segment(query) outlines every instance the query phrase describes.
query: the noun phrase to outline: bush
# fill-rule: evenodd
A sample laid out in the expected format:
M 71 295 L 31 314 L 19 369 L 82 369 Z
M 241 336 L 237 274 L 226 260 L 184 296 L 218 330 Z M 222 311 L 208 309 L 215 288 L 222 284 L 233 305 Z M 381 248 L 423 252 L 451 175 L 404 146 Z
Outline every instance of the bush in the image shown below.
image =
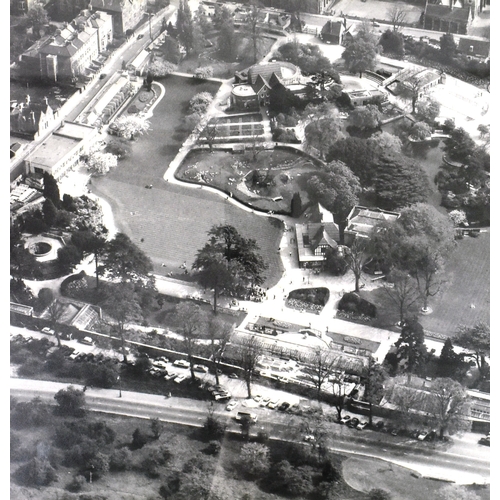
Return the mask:
M 132 455 L 131 451 L 127 448 L 122 448 L 114 450 L 110 457 L 110 469 L 113 471 L 122 471 L 129 470 L 132 465 Z
M 142 431 L 138 428 L 137 427 L 133 433 L 132 438 L 131 449 L 135 449 L 134 450 L 142 448 L 148 441 L 149 440 L 147 434 Z
M 85 413 L 84 409 L 85 403 L 85 396 L 83 391 L 76 389 L 72 386 L 70 386 L 66 389 L 62 389 L 55 394 L 54 398 L 58 404 L 58 411 L 61 415 L 72 416 L 77 416 L 82 417 Z
M 219 454 L 221 449 L 221 445 L 219 441 L 214 440 L 209 442 L 208 446 L 205 448 L 204 452 L 208 455 L 217 455 Z
M 196 69 L 194 73 L 195 78 L 201 79 L 205 79 L 209 78 L 213 76 L 213 68 L 209 66 L 205 66 L 207 67 L 201 67 Z
M 85 484 L 86 484 L 86 478 L 81 475 L 77 475 L 79 476 L 74 476 L 72 480 L 66 485 L 66 489 L 71 492 L 80 492 Z
M 214 440 L 221 440 L 224 436 L 226 428 L 226 425 L 218 420 L 215 416 L 208 416 L 205 421 L 203 427 L 203 434 L 205 439 L 213 441 Z
M 273 140 L 278 142 L 291 143 L 300 143 L 300 141 L 297 137 L 294 130 L 285 129 L 281 128 L 277 128 L 273 130 Z
M 16 472 L 17 479 L 24 484 L 28 486 L 37 486 L 35 487 L 47 486 L 58 479 L 54 469 L 51 465 L 48 460 L 35 457 L 19 468 Z
M 11 408 L 10 417 L 11 426 L 20 429 L 30 427 L 35 427 L 45 425 L 52 419 L 52 407 L 38 398 L 36 398 L 28 402 L 20 402 L 16 404 Z
M 367 316 L 371 318 L 375 318 L 377 314 L 377 310 L 375 305 L 366 300 L 362 298 L 355 292 L 351 292 L 343 295 L 340 301 L 338 306 L 338 310 L 340 311 L 362 315 Z

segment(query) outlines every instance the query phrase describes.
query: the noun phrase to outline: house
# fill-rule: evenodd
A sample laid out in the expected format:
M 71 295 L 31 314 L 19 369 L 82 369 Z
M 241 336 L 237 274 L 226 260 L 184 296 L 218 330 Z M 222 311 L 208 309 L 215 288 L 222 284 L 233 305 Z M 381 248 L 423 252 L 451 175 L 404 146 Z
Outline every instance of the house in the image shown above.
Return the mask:
M 116 36 L 124 35 L 128 30 L 132 30 L 137 26 L 144 16 L 147 11 L 148 5 L 148 0 L 91 0 L 90 3 L 89 8 L 94 11 L 100 11 L 105 12 L 111 15 L 113 19 L 113 30 Z
M 281 85 L 296 93 L 302 92 L 306 86 L 303 80 L 300 69 L 291 63 L 282 61 L 273 61 L 273 62 L 257 64 L 251 67 L 245 72 L 235 72 L 235 84 L 230 96 L 230 101 L 232 106 L 238 109 L 244 109 L 261 105 L 268 104 L 269 92 L 272 88 Z
M 490 57 L 490 40 L 482 40 L 474 39 L 466 37 L 460 37 L 458 44 L 457 51 L 465 55 L 470 59 L 475 59 L 484 62 L 488 62 Z
M 340 241 L 339 226 L 333 221 L 333 215 L 318 203 L 311 214 L 311 221 L 304 224 L 295 224 L 295 230 L 296 236 L 299 267 L 303 268 L 322 267 L 326 258 L 328 249 L 337 249 Z
M 42 103 L 35 103 L 31 102 L 30 96 L 26 94 L 25 102 L 21 103 L 17 103 L 11 108 L 10 117 L 10 130 L 12 135 L 17 136 L 26 137 L 32 140 L 39 138 L 58 118 L 58 112 L 53 110 L 49 104 L 46 97 Z
M 326 22 L 322 29 L 319 37 L 323 42 L 338 45 L 342 45 L 345 29 L 345 18 L 344 21 L 334 21 L 330 20 Z
M 107 47 L 113 42 L 113 19 L 111 15 L 102 11 L 93 11 L 86 9 L 81 11 L 77 17 L 75 17 L 71 23 L 75 28 L 79 29 L 83 26 L 89 26 L 97 29 L 98 45 L 99 54 L 106 51 Z
M 47 172 L 53 176 L 57 180 L 63 177 L 78 164 L 81 156 L 88 153 L 97 140 L 98 131 L 96 128 L 76 123 L 66 122 L 55 132 L 50 136 L 41 144 L 25 159 L 25 163 L 27 172 L 41 174 Z
M 443 0 L 439 3 L 429 3 L 429 0 L 426 0 L 426 3 L 422 18 L 423 29 L 445 32 L 447 33 L 466 34 L 481 2 L 477 2 L 474 0 Z
M 394 221 L 398 219 L 401 213 L 388 211 L 376 208 L 369 208 L 361 206 L 354 206 L 347 218 L 347 225 L 344 232 L 344 238 L 346 246 L 350 246 L 356 237 L 365 238 L 369 238 L 375 227 L 378 224 L 385 221 Z

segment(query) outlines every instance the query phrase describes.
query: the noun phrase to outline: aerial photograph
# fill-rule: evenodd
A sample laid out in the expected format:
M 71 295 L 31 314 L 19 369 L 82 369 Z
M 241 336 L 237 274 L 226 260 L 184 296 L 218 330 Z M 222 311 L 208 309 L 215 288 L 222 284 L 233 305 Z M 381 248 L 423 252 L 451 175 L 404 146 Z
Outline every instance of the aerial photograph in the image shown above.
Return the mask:
M 487 500 L 494 497 L 490 474 L 490 129 L 490 0 L 143 0 L 10 0 L 10 319 L 6 385 L 10 398 L 10 468 L 6 467 L 6 492 L 12 500 Z

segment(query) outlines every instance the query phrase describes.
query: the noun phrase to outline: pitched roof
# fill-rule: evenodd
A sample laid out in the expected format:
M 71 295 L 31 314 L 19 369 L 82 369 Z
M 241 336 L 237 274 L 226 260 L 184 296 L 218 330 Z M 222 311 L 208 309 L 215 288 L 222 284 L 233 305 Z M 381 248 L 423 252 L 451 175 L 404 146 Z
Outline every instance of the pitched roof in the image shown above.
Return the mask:
M 271 88 L 261 75 L 259 74 L 256 79 L 254 83 L 250 84 L 254 92 L 257 93 L 264 87 Z
M 460 37 L 458 45 L 458 50 L 466 54 L 488 57 L 490 53 L 490 42 L 487 40 L 479 40 L 468 38 L 464 38 Z
M 466 22 L 469 20 L 470 12 L 470 8 L 455 8 L 451 9 L 449 6 L 443 5 L 437 5 L 427 4 L 425 11 L 425 16 L 436 17 L 444 20 L 451 21 Z
M 398 212 L 391 212 L 376 208 L 372 209 L 360 206 L 355 206 L 352 210 L 348 217 L 348 224 L 346 228 L 346 232 L 355 233 L 367 237 L 378 223 L 385 221 L 394 220 L 398 219 L 400 215 Z
M 335 36 L 340 36 L 343 27 L 343 23 L 340 21 L 336 21 L 336 22 L 329 20 L 323 27 L 321 31 L 322 34 L 334 35 Z
M 265 81 L 269 81 L 274 72 L 278 78 L 283 78 L 283 70 L 297 72 L 297 67 L 290 63 L 282 61 L 269 62 L 271 63 L 257 64 L 250 67 L 248 71 L 248 79 L 249 83 L 253 84 L 256 80 L 259 75 L 263 77 Z

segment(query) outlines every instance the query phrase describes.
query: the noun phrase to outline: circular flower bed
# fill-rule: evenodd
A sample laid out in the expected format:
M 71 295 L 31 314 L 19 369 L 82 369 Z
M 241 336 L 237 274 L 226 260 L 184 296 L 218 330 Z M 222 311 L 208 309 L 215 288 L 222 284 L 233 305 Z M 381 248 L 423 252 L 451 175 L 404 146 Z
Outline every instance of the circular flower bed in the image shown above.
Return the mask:
M 30 247 L 30 253 L 38 257 L 47 255 L 51 250 L 52 249 L 52 245 L 46 242 L 42 241 L 34 243 Z

